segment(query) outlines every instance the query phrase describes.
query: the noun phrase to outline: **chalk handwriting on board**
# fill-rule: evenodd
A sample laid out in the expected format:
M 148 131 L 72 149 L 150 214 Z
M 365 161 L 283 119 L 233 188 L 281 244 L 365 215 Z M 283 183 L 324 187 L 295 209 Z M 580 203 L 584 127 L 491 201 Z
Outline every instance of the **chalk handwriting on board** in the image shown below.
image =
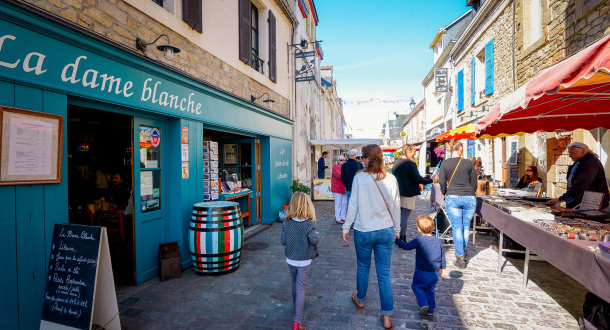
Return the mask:
M 81 329 L 88 329 L 91 323 L 91 319 L 95 284 L 99 252 L 101 228 L 97 227 L 63 224 L 58 224 L 55 228 L 51 248 L 49 267 L 43 306 L 42 319 L 51 322 Z

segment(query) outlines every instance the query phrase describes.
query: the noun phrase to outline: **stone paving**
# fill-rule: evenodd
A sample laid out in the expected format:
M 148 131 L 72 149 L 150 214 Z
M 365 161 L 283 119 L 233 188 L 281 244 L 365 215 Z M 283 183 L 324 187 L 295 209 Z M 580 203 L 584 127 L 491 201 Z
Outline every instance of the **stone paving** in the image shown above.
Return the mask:
M 452 245 L 444 247 L 451 278 L 439 281 L 436 292 L 437 302 L 436 317 L 419 317 L 417 304 L 410 287 L 413 273 L 415 252 L 395 248 L 393 256 L 392 278 L 394 299 L 394 312 L 393 319 L 395 328 L 418 329 L 479 329 L 492 328 L 515 329 L 538 329 L 545 328 L 578 329 L 577 319 L 581 314 L 586 289 L 548 263 L 540 261 L 530 261 L 530 279 L 527 289 L 522 288 L 523 260 L 509 259 L 501 276 L 496 274 L 497 254 L 490 246 L 493 238 L 485 234 L 477 234 L 476 246 L 469 246 L 469 266 L 464 270 L 458 270 L 453 264 L 454 258 Z M 122 327 L 129 329 L 289 329 L 292 323 L 293 308 L 290 290 L 290 276 L 279 239 L 281 226 L 276 224 L 269 229 L 246 241 L 240 268 L 236 272 L 218 277 L 197 276 L 190 269 L 184 272 L 182 278 L 164 282 L 153 280 L 137 286 L 117 290 Z M 358 310 L 351 304 L 350 295 L 355 291 L 356 271 L 356 258 L 352 240 L 349 245 L 342 240 L 340 225 L 334 223 L 333 202 L 315 202 L 318 219 L 316 226 L 321 235 L 319 250 L 320 256 L 312 263 L 307 293 L 303 323 L 310 329 L 383 329 L 379 319 L 380 304 L 374 266 L 371 270 L 369 289 L 364 310 Z M 415 238 L 415 219 L 417 215 L 431 212 L 428 201 L 418 200 L 408 226 L 408 239 Z

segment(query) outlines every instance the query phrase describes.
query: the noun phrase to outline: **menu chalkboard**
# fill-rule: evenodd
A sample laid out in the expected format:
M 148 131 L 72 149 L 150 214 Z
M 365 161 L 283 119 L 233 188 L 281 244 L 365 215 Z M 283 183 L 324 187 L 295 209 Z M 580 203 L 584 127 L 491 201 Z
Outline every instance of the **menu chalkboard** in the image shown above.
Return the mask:
M 50 252 L 48 273 L 46 283 L 41 320 L 41 329 L 90 329 L 94 324 L 106 329 L 121 329 L 118 313 L 106 228 L 89 226 L 66 224 L 56 224 L 54 230 Z
M 54 230 L 43 306 L 42 319 L 47 321 L 81 329 L 90 329 L 95 285 L 98 261 L 101 232 L 102 227 L 96 227 L 66 224 L 56 224 Z

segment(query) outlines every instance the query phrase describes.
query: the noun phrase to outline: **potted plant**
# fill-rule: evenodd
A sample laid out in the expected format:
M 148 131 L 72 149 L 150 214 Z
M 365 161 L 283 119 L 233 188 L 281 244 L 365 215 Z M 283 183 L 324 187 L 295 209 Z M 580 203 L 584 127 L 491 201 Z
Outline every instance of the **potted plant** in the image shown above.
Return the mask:
M 290 187 L 291 190 L 293 194 L 296 192 L 302 192 L 308 195 L 310 195 L 311 191 L 311 188 L 295 180 L 291 186 Z

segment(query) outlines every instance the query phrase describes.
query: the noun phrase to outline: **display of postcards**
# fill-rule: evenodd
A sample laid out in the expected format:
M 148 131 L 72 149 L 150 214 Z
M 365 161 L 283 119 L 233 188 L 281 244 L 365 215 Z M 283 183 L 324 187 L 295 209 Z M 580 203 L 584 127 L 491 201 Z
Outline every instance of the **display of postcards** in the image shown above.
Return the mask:
M 208 153 L 203 153 L 203 160 L 206 161 L 204 160 L 209 160 L 210 158 L 210 157 Z
M 210 153 L 217 154 L 218 154 L 218 149 L 216 148 L 210 148 Z
M 205 148 L 209 147 L 209 141 L 203 141 L 203 147 Z
M 212 192 L 211 195 L 211 199 L 214 200 L 218 199 L 218 193 L 216 192 Z
M 218 161 L 211 161 L 210 163 L 211 167 L 218 167 Z
M 218 155 L 216 154 L 210 154 L 210 159 L 213 160 L 218 160 Z
M 210 178 L 210 174 L 204 174 L 204 181 L 205 181 L 209 182 Z
M 205 147 L 203 148 L 202 149 L 203 153 L 209 153 L 209 148 Z
M 218 173 L 211 173 L 211 180 L 218 180 Z
M 212 188 L 217 187 L 218 187 L 218 182 L 216 181 L 211 181 L 211 184 Z
M 209 194 L 204 194 L 204 200 L 210 200 L 211 199 L 211 195 Z
M 212 168 L 211 173 L 219 174 L 218 173 L 219 169 L 217 168 Z
M 210 147 L 217 148 L 218 148 L 218 142 L 212 141 L 210 141 Z
M 210 192 L 210 187 L 204 187 L 204 194 L 209 194 Z
M 204 161 L 203 164 L 204 169 L 205 167 L 209 167 L 210 163 L 209 161 Z
M 211 185 L 210 180 L 209 182 L 209 177 L 206 181 L 205 176 L 204 174 L 204 187 L 210 187 Z
M 210 169 L 211 168 L 207 167 L 202 168 L 204 169 L 204 174 L 209 174 L 210 173 Z

